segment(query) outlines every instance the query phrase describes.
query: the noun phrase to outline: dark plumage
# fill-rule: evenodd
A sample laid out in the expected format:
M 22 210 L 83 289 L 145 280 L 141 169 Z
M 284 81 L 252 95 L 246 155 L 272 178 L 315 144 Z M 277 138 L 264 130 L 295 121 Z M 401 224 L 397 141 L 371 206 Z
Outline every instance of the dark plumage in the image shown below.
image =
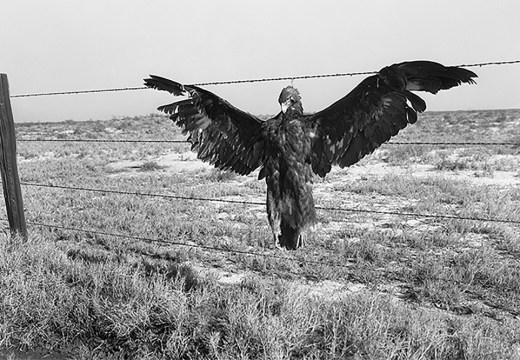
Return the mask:
M 188 99 L 161 106 L 159 110 L 169 114 L 174 123 L 182 127 L 199 159 L 209 162 L 219 169 L 232 171 L 245 175 L 260 167 L 259 179 L 265 178 L 267 185 L 267 213 L 276 244 L 282 248 L 295 249 L 302 245 L 305 230 L 317 221 L 311 187 L 313 173 L 323 177 L 330 171 L 333 164 L 344 168 L 355 163 L 395 135 L 408 124 L 416 123 L 417 113 L 426 110 L 426 103 L 411 91 L 426 91 L 433 93 L 465 83 L 474 83 L 475 73 L 459 67 L 448 67 L 429 61 L 413 61 L 396 64 L 383 68 L 376 74 L 365 79 L 347 95 L 322 111 L 312 114 L 304 114 L 299 91 L 291 86 L 282 89 L 279 99 L 282 111 L 270 120 L 263 121 L 248 113 L 241 111 L 213 93 L 192 85 L 185 85 L 154 75 L 144 81 L 146 86 L 178 95 L 189 95 Z

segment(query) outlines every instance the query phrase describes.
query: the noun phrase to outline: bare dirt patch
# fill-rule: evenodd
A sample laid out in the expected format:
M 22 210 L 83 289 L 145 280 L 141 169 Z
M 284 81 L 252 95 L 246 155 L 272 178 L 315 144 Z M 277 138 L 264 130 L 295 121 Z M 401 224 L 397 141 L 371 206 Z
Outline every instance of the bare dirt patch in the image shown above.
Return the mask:
M 206 169 L 212 169 L 213 166 L 197 159 L 195 154 L 191 152 L 187 152 L 185 153 L 172 153 L 157 157 L 152 157 L 145 160 L 126 160 L 110 163 L 106 165 L 108 171 L 114 172 L 114 174 L 133 173 L 137 172 L 148 164 L 153 163 L 162 171 L 179 173 L 186 172 L 198 171 Z
M 394 166 L 383 163 L 370 163 L 366 164 L 353 166 L 345 170 L 336 170 L 341 171 L 342 181 L 355 181 L 368 178 L 381 177 L 388 175 L 398 175 L 421 178 L 439 178 L 456 181 L 467 182 L 477 185 L 495 185 L 505 187 L 512 187 L 520 185 L 520 178 L 517 171 L 503 171 L 497 170 L 488 173 L 484 173 L 472 170 L 440 170 L 436 169 L 435 165 L 427 164 L 412 164 L 404 166 Z M 505 158 L 509 159 L 513 156 L 496 156 L 494 160 L 498 161 Z

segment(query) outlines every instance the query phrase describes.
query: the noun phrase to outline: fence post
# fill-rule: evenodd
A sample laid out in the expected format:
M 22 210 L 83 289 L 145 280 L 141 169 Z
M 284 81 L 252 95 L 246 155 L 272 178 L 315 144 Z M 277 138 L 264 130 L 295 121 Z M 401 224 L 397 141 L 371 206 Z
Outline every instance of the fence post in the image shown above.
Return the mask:
M 27 232 L 20 184 L 17 165 L 16 152 L 16 144 L 14 124 L 10 100 L 7 75 L 5 74 L 0 74 L 0 167 L 4 194 L 9 225 L 12 235 L 18 234 L 27 240 Z

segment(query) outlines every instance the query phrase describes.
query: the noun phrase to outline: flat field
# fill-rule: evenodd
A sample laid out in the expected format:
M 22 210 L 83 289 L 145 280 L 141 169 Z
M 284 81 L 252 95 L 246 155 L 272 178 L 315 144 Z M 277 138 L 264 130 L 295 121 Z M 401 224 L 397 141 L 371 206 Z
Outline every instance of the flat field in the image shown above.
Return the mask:
M 67 355 L 75 358 L 198 359 L 520 359 L 520 147 L 506 144 L 520 144 L 520 110 L 429 112 L 386 144 L 351 168 L 333 170 L 325 179 L 316 178 L 313 186 L 320 224 L 311 232 L 303 249 L 285 252 L 275 249 L 265 213 L 265 182 L 257 180 L 257 172 L 244 177 L 217 170 L 197 160 L 186 143 L 156 142 L 100 142 L 96 140 L 184 140 L 183 134 L 165 117 L 156 115 L 103 121 L 17 124 L 19 169 L 30 236 L 28 242 L 9 240 L 6 222 L 0 240 L 0 347 L 7 356 Z

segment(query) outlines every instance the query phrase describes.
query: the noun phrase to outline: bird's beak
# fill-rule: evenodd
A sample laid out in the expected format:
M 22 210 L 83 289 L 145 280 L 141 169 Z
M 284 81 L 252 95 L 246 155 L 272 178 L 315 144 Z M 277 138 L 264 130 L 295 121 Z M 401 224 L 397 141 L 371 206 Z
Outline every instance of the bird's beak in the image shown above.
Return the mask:
M 281 104 L 281 109 L 283 113 L 286 113 L 289 108 L 293 105 L 293 103 L 291 99 L 289 99 L 282 103 Z

